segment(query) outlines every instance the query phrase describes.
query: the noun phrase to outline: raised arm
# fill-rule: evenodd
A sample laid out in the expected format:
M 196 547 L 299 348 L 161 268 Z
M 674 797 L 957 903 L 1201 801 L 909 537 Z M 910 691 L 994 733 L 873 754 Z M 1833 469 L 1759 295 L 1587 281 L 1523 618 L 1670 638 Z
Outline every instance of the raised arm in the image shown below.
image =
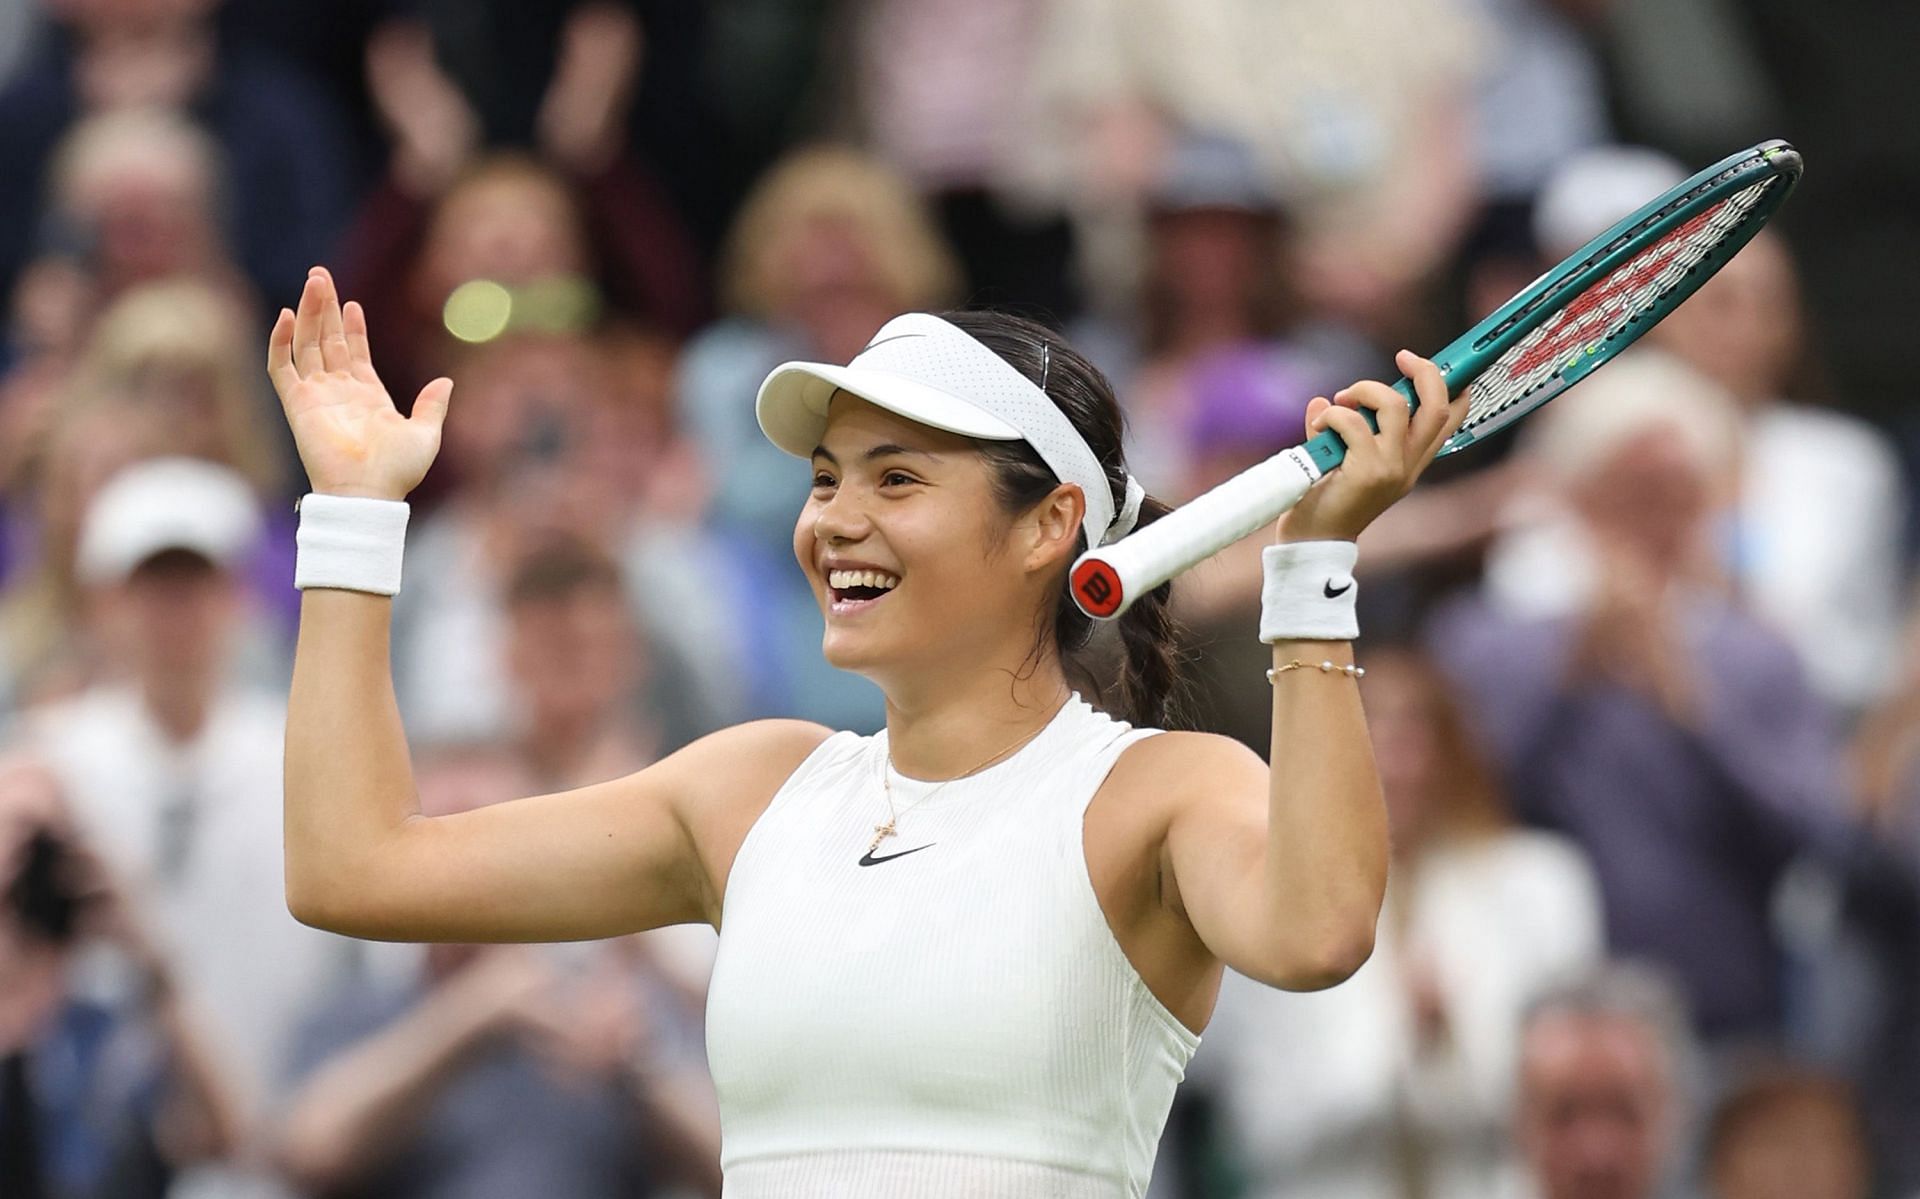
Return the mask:
M 601 937 L 679 922 L 719 920 L 719 893 L 739 840 L 779 783 L 825 737 L 825 730 L 797 722 L 764 722 L 721 731 L 628 778 L 438 818 L 422 817 L 390 674 L 390 598 L 359 591 L 314 588 L 304 591 L 288 714 L 285 768 L 286 885 L 289 909 L 302 922 L 354 936 L 394 940 L 541 941 Z M 295 313 L 282 312 L 269 339 L 269 368 L 315 493 L 400 500 L 421 480 L 436 453 L 453 383 L 438 378 L 421 390 L 410 417 L 400 416 L 372 367 L 363 313 L 355 302 L 341 308 L 328 272 L 315 267 Z
M 1387 820 L 1358 689 L 1342 669 L 1355 661 L 1348 641 L 1275 641 L 1270 768 L 1236 742 L 1200 735 L 1153 738 L 1160 787 L 1174 798 L 1163 859 L 1171 876 L 1161 889 L 1212 954 L 1243 975 L 1286 989 L 1311 990 L 1335 985 L 1356 971 L 1370 955 L 1388 872 Z M 1397 391 L 1366 381 L 1308 407 L 1308 434 L 1333 427 L 1349 445 L 1347 459 L 1281 520 L 1280 541 L 1351 541 L 1385 508 L 1404 494 L 1465 416 L 1465 396 L 1448 403 L 1445 382 L 1431 362 L 1403 351 L 1400 361 L 1422 402 L 1412 415 Z M 1380 430 L 1370 429 L 1358 408 L 1375 412 Z

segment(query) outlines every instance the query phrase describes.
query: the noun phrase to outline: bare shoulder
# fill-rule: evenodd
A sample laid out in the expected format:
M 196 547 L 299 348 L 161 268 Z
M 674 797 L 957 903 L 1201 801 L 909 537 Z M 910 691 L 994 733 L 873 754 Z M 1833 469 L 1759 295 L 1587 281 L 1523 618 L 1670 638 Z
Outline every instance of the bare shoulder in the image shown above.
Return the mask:
M 793 771 L 834 733 L 824 726 L 802 720 L 770 719 L 730 726 L 693 741 L 657 764 L 674 779 L 676 793 L 684 804 L 683 819 L 694 820 L 703 812 L 732 808 L 750 808 L 756 816 Z
M 748 722 L 723 728 L 691 742 L 668 759 L 685 758 L 689 764 L 697 763 L 701 769 L 748 770 L 773 769 L 785 761 L 788 773 L 833 734 L 833 730 L 817 723 L 794 719 L 768 719 Z
M 789 719 L 770 719 L 730 726 L 692 742 L 657 765 L 672 777 L 672 790 L 679 800 L 677 814 L 699 858 L 705 912 L 710 922 L 716 922 L 731 865 L 748 832 L 792 773 L 833 734 L 833 730 L 815 723 Z
M 1139 740 L 1122 752 L 1109 778 L 1109 784 L 1134 801 L 1162 806 L 1169 816 L 1196 803 L 1213 804 L 1228 796 L 1249 796 L 1264 803 L 1269 775 L 1267 764 L 1244 744 L 1223 735 L 1199 732 L 1171 731 Z

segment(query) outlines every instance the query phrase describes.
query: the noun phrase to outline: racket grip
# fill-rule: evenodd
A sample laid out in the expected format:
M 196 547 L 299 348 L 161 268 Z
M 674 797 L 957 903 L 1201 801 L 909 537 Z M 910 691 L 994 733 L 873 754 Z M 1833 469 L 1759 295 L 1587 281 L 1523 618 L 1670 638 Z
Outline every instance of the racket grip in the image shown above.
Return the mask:
M 1276 518 L 1295 504 L 1321 475 L 1344 458 L 1345 445 L 1329 431 L 1244 471 L 1126 537 L 1082 555 L 1070 571 L 1070 589 L 1077 607 L 1098 620 L 1117 618 L 1137 598 Z

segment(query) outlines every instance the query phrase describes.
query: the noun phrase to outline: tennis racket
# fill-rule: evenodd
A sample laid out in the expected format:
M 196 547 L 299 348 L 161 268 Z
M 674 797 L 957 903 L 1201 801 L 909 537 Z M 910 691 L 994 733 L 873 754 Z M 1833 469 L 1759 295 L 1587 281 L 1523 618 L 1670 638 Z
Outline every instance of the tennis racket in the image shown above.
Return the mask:
M 1596 370 L 1683 302 L 1754 236 L 1785 199 L 1802 173 L 1801 155 L 1784 141 L 1769 141 L 1729 157 L 1684 181 L 1601 233 L 1432 358 L 1447 381 L 1450 395 L 1470 394 L 1469 415 L 1439 451 L 1442 456 L 1466 448 L 1538 408 Z M 1069 575 L 1076 604 L 1093 618 L 1114 619 L 1142 595 L 1283 514 L 1345 457 L 1346 445 L 1331 429 L 1228 480 L 1125 538 L 1080 556 Z M 1417 403 L 1411 382 L 1404 378 L 1394 385 L 1413 407 Z

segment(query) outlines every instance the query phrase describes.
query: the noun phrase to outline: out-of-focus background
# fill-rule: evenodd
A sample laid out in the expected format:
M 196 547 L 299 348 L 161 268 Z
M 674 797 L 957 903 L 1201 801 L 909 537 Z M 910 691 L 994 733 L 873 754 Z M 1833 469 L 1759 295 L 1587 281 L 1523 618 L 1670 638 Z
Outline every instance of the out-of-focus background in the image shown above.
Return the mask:
M 847 359 L 900 310 L 1000 304 L 1061 327 L 1111 375 L 1128 413 L 1135 474 L 1176 503 L 1298 438 L 1306 400 L 1444 342 L 1589 236 L 1689 172 L 1767 136 L 1796 142 L 1809 174 L 1776 224 L 1633 353 L 1499 443 L 1443 464 L 1363 540 L 1364 691 L 1393 821 L 1395 875 L 1373 960 L 1329 993 L 1284 995 L 1230 976 L 1162 1142 L 1153 1195 L 1282 1199 L 1855 1199 L 1920 1196 L 1920 625 L 1911 606 L 1920 411 L 1908 399 L 1920 309 L 1920 7 L 1863 0 L 554 0 L 0 0 L 0 1111 L 0 1193 L 42 1199 L 239 1196 L 489 1197 L 718 1194 L 717 1129 L 700 1034 L 712 932 L 693 928 L 570 948 L 360 945 L 295 925 L 280 895 L 280 746 L 298 598 L 291 585 L 297 463 L 263 367 L 266 326 L 319 262 L 367 309 L 375 363 L 401 405 L 438 373 L 457 381 L 444 451 L 415 501 L 393 665 L 425 811 L 436 814 L 622 775 L 725 723 L 783 713 L 868 732 L 883 716 L 875 689 L 822 663 L 819 618 L 787 548 L 807 475 L 760 438 L 750 402 L 762 373 L 785 358 Z M 1235 547 L 1181 581 L 1199 723 L 1268 750 L 1253 546 Z

